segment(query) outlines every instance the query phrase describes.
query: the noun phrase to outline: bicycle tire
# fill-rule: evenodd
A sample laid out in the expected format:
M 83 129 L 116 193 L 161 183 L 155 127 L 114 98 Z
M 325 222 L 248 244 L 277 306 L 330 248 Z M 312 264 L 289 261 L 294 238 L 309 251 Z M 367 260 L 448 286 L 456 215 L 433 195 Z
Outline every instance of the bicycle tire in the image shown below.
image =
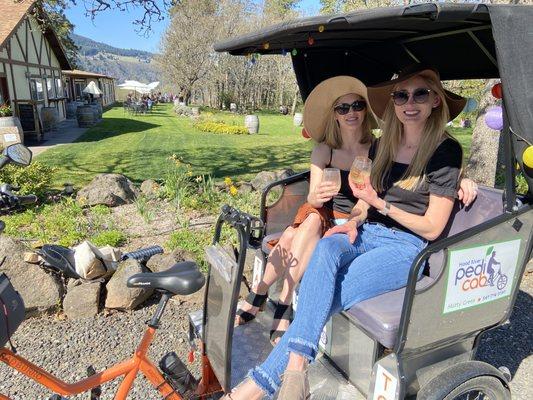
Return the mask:
M 478 376 L 464 382 L 453 390 L 442 399 L 445 400 L 467 400 L 474 399 L 507 400 L 511 400 L 511 393 L 502 383 L 499 379 L 493 376 Z M 469 393 L 478 393 L 477 397 L 470 397 Z M 484 397 L 479 397 L 479 395 L 484 395 Z
M 508 279 L 506 275 L 502 275 L 498 278 L 497 282 L 497 286 L 498 290 L 502 290 L 507 284 Z

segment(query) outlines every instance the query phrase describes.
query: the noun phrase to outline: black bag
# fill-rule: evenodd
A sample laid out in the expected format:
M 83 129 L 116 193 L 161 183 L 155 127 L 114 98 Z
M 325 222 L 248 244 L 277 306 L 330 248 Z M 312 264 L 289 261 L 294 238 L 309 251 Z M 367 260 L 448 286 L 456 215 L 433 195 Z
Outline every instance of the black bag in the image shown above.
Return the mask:
M 2 273 L 0 276 L 0 347 L 4 347 L 9 342 L 11 336 L 21 324 L 25 317 L 25 307 L 21 296 L 14 288 L 6 275 Z

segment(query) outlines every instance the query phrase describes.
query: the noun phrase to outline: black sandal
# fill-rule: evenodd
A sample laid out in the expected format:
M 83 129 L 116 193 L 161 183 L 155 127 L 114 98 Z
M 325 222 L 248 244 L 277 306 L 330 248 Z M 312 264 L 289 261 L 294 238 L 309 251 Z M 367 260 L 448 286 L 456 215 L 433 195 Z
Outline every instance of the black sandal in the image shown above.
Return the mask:
M 278 303 L 275 310 L 273 318 L 275 320 L 284 320 L 292 322 L 293 316 L 293 311 L 292 304 L 287 305 Z M 277 339 L 282 337 L 287 330 L 283 330 L 274 329 L 270 331 L 270 340 L 273 346 L 275 344 Z
M 268 294 L 259 295 L 252 291 L 251 290 L 245 300 L 251 306 L 259 308 L 259 311 L 261 311 L 267 299 Z M 238 325 L 243 325 L 249 322 L 254 319 L 255 319 L 256 315 L 241 309 L 238 309 L 236 314 L 242 319 L 243 323 L 239 323 Z

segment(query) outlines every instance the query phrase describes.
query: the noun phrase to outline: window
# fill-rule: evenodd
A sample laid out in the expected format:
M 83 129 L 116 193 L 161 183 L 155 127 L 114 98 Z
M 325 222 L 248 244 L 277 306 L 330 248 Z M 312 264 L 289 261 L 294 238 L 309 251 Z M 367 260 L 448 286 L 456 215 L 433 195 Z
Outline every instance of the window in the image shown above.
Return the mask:
M 47 97 L 48 99 L 52 99 L 56 97 L 53 78 L 46 78 Z
M 55 81 L 55 88 L 57 96 L 58 97 L 67 97 L 66 94 L 66 93 L 63 89 L 63 83 L 61 79 L 60 78 L 56 78 Z
M 44 94 L 42 80 L 39 78 L 31 78 L 30 80 L 31 94 L 32 100 L 44 100 Z
M 75 93 L 74 93 L 76 101 L 77 100 L 83 100 L 83 97 L 84 95 L 82 91 L 85 86 L 85 81 L 75 81 L 74 84 L 74 89 Z

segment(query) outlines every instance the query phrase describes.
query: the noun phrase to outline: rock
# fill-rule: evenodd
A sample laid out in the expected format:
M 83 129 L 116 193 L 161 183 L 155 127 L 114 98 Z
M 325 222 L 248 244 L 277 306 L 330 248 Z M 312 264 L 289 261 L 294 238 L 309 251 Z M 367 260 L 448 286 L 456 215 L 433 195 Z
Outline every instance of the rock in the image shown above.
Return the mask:
M 120 263 L 116 271 L 106 286 L 107 292 L 107 297 L 105 303 L 105 308 L 121 309 L 125 309 L 129 310 L 133 309 L 149 298 L 153 291 L 136 288 L 128 288 L 126 285 L 128 278 L 135 274 L 143 272 L 141 265 L 135 260 L 129 259 Z
M 285 170 L 273 171 L 263 171 L 257 174 L 255 178 L 250 182 L 254 190 L 261 191 L 265 189 L 268 185 L 274 182 L 283 179 L 295 174 L 292 169 L 283 169 Z
M 111 207 L 132 203 L 138 195 L 138 191 L 129 179 L 123 175 L 119 174 L 99 174 L 86 186 L 79 191 L 77 195 L 77 200 L 85 205 L 92 206 L 102 204 Z
M 142 182 L 140 189 L 143 194 L 149 197 L 154 196 L 157 192 L 159 188 L 159 185 L 153 180 L 149 179 Z
M 101 288 L 101 284 L 97 281 L 92 283 L 83 283 L 79 285 L 70 285 L 67 294 L 64 299 L 63 304 L 63 310 L 70 319 L 93 317 L 97 315 L 99 310 L 99 304 Z
M 0 260 L 4 260 L 0 267 L 0 273 L 5 273 L 8 277 L 15 288 L 21 295 L 24 301 L 27 316 L 35 316 L 45 313 L 57 311 L 61 303 L 61 299 L 64 293 L 63 286 L 55 276 L 46 272 L 38 266 L 24 262 L 23 258 L 26 248 L 21 242 L 5 236 L 0 236 Z
M 251 183 L 246 182 L 242 182 L 238 187 L 239 194 L 240 193 L 249 193 L 253 191 L 253 187 Z
M 146 265 L 152 272 L 159 272 L 165 270 L 169 268 L 178 262 L 185 261 L 195 261 L 193 256 L 189 253 L 185 251 L 180 249 L 175 249 L 172 253 L 158 254 L 150 258 Z

